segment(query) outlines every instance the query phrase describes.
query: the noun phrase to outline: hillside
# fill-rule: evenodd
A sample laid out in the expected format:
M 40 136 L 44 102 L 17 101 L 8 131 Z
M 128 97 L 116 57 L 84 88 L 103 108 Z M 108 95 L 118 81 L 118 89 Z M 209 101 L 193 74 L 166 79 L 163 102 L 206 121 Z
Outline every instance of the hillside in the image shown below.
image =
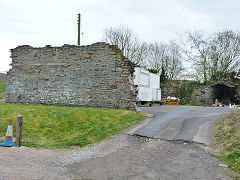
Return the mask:
M 6 91 L 6 82 L 5 81 L 1 81 L 1 78 L 0 81 L 0 103 L 4 102 L 5 101 Z
M 6 79 L 6 74 L 4 73 L 0 73 L 0 81 L 5 81 Z

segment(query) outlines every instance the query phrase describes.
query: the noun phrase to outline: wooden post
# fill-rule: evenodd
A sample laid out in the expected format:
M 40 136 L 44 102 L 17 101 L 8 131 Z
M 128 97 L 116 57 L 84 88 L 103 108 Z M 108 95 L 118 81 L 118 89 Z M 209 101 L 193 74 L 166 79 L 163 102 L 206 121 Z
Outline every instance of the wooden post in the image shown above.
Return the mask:
M 23 117 L 21 116 L 17 116 L 16 127 L 16 136 L 15 145 L 16 147 L 20 147 L 21 145 L 22 131 L 22 123 Z

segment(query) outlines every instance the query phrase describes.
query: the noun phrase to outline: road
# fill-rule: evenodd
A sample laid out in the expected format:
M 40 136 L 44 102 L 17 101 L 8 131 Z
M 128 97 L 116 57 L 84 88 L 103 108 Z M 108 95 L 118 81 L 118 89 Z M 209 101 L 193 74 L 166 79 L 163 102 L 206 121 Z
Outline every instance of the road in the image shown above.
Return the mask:
M 153 117 L 140 123 L 140 124 L 108 140 L 94 146 L 71 151 L 28 148 L 24 147 L 18 148 L 15 147 L 9 148 L 0 147 L 0 180 L 37 180 L 41 179 L 72 180 L 83 180 L 98 179 L 102 180 L 109 179 L 143 180 L 141 179 L 152 180 L 160 179 L 167 180 L 190 180 L 194 179 L 205 180 L 211 180 L 215 179 L 222 180 L 230 180 L 228 168 L 222 167 L 223 162 L 211 155 L 213 151 L 205 144 L 210 144 L 214 141 L 212 128 L 217 118 L 231 110 L 223 108 L 187 107 L 189 106 L 169 107 L 160 106 L 162 107 L 141 107 L 142 110 L 153 114 Z M 138 134 L 138 136 L 130 135 L 128 134 Z M 194 142 L 201 142 L 202 144 Z
M 180 140 L 191 141 L 205 144 L 209 145 L 214 143 L 214 134 L 213 127 L 217 119 L 221 118 L 224 114 L 229 113 L 232 109 L 225 107 L 226 108 L 205 107 L 183 106 L 156 106 L 152 107 L 140 107 L 141 111 L 147 112 L 153 115 L 152 119 L 147 120 L 144 125 L 140 125 L 136 129 L 130 133 L 134 135 L 139 135 L 144 137 L 155 138 L 159 138 L 167 140 Z

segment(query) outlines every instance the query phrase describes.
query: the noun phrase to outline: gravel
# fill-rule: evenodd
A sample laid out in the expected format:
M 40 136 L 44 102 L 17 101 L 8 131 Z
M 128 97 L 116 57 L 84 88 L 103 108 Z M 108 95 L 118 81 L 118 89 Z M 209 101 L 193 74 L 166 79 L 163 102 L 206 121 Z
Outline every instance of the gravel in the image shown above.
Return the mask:
M 92 156 L 91 159 L 86 160 L 82 160 L 68 164 L 66 167 L 69 173 L 81 179 L 155 179 L 230 179 L 222 167 L 219 167 L 220 161 L 216 158 L 206 153 L 204 145 L 179 141 L 173 141 L 171 142 L 158 139 L 156 140 L 134 136 L 126 136 L 126 135 L 108 142 L 113 145 L 120 143 L 123 146 L 119 146 L 114 152 L 107 153 L 103 156 Z M 102 146 L 101 152 L 105 150 L 108 151 L 108 147 Z
M 156 139 L 155 140 L 147 138 L 122 134 L 114 137 L 106 141 L 94 146 L 80 149 L 68 150 L 53 150 L 29 148 L 25 147 L 18 148 L 14 147 L 8 148 L 1 147 L 0 150 L 1 161 L 0 166 L 0 179 L 8 180 L 16 179 L 20 180 L 37 179 L 67 179 L 71 180 L 84 179 L 230 179 L 227 174 L 227 168 L 219 166 L 222 162 L 213 156 L 207 153 L 205 146 L 193 143 L 178 141 L 167 141 Z

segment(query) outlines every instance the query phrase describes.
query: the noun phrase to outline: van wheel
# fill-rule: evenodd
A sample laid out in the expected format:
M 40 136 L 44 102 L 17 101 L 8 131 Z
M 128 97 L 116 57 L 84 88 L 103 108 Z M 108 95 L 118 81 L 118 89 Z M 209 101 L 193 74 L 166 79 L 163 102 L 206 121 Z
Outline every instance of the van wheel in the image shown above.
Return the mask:
M 141 105 L 143 105 L 147 102 L 142 101 L 141 100 Z

